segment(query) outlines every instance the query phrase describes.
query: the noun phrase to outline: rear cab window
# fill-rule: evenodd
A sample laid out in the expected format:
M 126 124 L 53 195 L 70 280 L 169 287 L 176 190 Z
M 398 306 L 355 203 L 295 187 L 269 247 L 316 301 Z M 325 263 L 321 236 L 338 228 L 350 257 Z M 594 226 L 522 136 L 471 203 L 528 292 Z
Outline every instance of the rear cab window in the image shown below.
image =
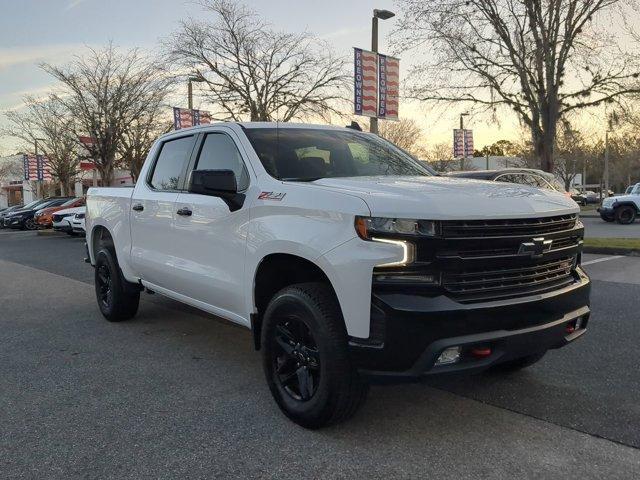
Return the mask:
M 174 191 L 179 189 L 183 182 L 183 174 L 186 163 L 190 158 L 194 142 L 194 135 L 166 140 L 162 145 L 149 179 L 149 185 L 156 190 Z

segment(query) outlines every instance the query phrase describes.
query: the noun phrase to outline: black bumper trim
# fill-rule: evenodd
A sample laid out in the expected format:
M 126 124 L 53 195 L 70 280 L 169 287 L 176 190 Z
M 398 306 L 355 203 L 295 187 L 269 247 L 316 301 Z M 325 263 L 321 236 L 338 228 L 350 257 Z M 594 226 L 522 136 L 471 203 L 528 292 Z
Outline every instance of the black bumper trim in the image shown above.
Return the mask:
M 412 380 L 434 375 L 453 373 L 464 373 L 478 372 L 505 361 L 550 349 L 560 348 L 582 336 L 586 331 L 586 323 L 590 314 L 590 308 L 586 306 L 566 314 L 560 319 L 545 324 L 513 331 L 502 330 L 448 338 L 438 340 L 430 344 L 413 366 L 408 370 L 397 372 L 361 369 L 360 374 L 370 379 L 385 380 Z M 491 344 L 492 352 L 490 356 L 486 358 L 445 365 L 435 366 L 436 361 L 440 353 L 447 348 L 457 346 L 468 349 L 475 346 Z M 566 333 L 565 326 L 580 317 L 584 319 L 583 327 L 570 334 Z

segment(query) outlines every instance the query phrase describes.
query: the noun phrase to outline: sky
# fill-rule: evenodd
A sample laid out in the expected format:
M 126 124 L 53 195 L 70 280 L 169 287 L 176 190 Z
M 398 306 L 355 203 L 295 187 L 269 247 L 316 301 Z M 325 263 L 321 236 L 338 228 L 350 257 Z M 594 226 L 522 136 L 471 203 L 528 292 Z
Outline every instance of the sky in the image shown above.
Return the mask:
M 138 47 L 147 50 L 157 49 L 159 40 L 176 29 L 181 19 L 202 15 L 202 10 L 196 3 L 179 0 L 0 0 L 0 111 L 21 108 L 23 94 L 44 95 L 56 86 L 56 82 L 37 66 L 41 62 L 64 64 L 89 46 L 100 47 L 111 41 L 121 48 Z M 276 28 L 293 32 L 308 31 L 331 43 L 339 55 L 352 56 L 352 47 L 370 48 L 370 19 L 373 8 L 398 10 L 393 0 L 247 0 L 244 3 L 261 15 Z M 457 126 L 459 112 L 451 110 L 443 116 L 419 105 L 400 102 L 400 116 L 416 119 L 423 130 L 425 143 L 451 142 L 451 130 Z M 503 138 L 516 139 L 519 135 L 516 118 L 507 115 L 497 125 L 476 119 L 467 120 L 467 126 L 474 129 L 476 148 Z M 388 37 L 394 26 L 394 19 L 380 22 L 379 52 L 389 52 Z M 16 149 L 18 144 L 12 138 L 2 137 L 0 141 L 0 154 L 6 154 Z M 401 51 L 401 76 L 410 65 L 410 53 L 405 59 Z M 0 127 L 7 122 L 0 113 Z M 196 92 L 194 103 L 199 106 Z

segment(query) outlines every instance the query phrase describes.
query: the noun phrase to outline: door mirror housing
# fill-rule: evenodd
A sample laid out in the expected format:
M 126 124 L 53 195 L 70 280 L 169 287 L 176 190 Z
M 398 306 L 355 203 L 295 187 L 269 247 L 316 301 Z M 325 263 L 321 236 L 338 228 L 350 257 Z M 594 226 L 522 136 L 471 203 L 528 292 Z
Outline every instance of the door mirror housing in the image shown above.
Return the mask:
M 226 195 L 232 195 L 237 193 L 237 182 L 235 174 L 232 170 L 193 170 L 191 176 L 188 188 L 190 193 L 222 197 Z
M 232 170 L 196 170 L 192 171 L 188 187 L 188 192 L 190 193 L 213 196 L 221 198 L 227 205 L 232 213 L 242 207 L 245 199 L 245 195 L 238 192 L 237 182 L 235 174 Z

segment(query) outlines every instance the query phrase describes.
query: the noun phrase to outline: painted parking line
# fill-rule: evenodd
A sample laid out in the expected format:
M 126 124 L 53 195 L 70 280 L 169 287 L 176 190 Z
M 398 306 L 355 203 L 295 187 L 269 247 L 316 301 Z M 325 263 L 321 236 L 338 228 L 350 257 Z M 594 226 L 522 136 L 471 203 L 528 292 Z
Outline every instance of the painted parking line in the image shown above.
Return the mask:
M 611 256 L 599 258 L 592 260 L 584 262 L 580 265 L 584 266 L 598 263 L 617 259 L 622 258 L 624 258 L 624 256 L 620 255 L 616 256 Z

